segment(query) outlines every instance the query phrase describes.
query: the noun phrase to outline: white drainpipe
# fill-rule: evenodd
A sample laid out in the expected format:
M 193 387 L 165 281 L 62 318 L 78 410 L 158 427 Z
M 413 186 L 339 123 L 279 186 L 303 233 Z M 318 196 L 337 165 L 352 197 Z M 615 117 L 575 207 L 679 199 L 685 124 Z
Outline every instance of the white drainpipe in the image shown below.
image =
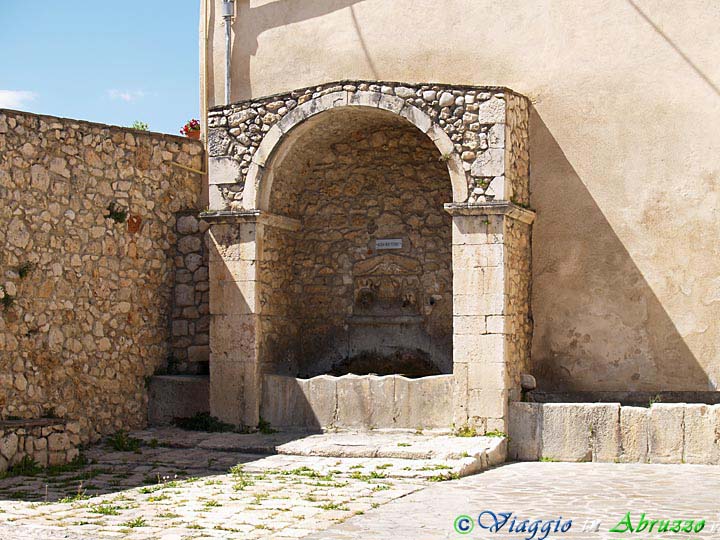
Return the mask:
M 229 104 L 231 97 L 231 30 L 232 18 L 234 14 L 234 0 L 223 0 L 222 5 L 222 14 L 225 25 L 225 104 Z

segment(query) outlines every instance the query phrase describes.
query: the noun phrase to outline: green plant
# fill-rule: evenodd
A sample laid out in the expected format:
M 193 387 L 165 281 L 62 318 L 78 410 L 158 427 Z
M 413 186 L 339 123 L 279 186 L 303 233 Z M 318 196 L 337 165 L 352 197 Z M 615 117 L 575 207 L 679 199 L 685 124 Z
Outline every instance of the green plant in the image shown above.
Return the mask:
M 133 122 L 134 123 L 130 126 L 133 130 L 134 129 L 145 131 L 149 131 L 149 124 L 141 121 L 137 120 Z
M 653 404 L 662 402 L 662 396 L 659 394 L 654 395 L 649 401 L 649 407 L 652 407 Z
M 498 431 L 497 429 L 486 432 L 484 436 L 489 437 L 507 437 L 507 434 L 499 430 Z
M 43 408 L 42 412 L 41 414 L 43 418 L 58 418 L 54 407 L 50 406 L 50 407 Z
M 95 513 L 103 515 L 119 515 L 119 507 L 114 505 L 106 504 L 97 504 L 99 505 L 92 506 L 90 510 L 91 513 Z
M 355 471 L 350 474 L 350 478 L 357 480 L 368 481 L 375 479 L 384 479 L 389 478 L 387 474 L 375 471 L 371 471 L 369 475 L 362 474 L 360 471 Z
M 170 512 L 166 512 L 166 513 L 157 514 L 157 517 L 169 519 L 181 517 L 179 514 L 174 513 Z
M 241 491 L 250 486 L 254 485 L 254 481 L 245 472 L 241 463 L 232 467 L 229 472 L 234 476 L 235 482 L 232 488 L 236 491 Z
M 434 464 L 436 465 L 426 466 L 421 468 L 418 470 L 425 471 L 444 470 L 448 470 L 452 469 L 452 467 L 444 464 Z
M 82 486 L 82 482 L 78 485 L 77 494 L 73 495 L 62 498 L 57 501 L 60 503 L 71 503 L 87 499 L 89 498 Z
M 23 279 L 28 276 L 33 269 L 35 265 L 33 263 L 29 262 L 24 262 L 26 263 L 21 264 L 17 269 L 18 274 L 21 279 Z
M 8 476 L 35 476 L 43 471 L 43 468 L 38 464 L 35 461 L 32 457 L 27 455 L 22 458 L 22 460 L 9 469 Z
M 348 508 L 341 504 L 330 502 L 327 503 L 319 506 L 324 510 L 348 510 Z
M 429 477 L 427 481 L 434 482 L 440 482 L 459 479 L 459 473 L 448 473 L 446 474 L 441 474 Z
M 123 526 L 129 527 L 132 528 L 140 527 L 144 527 L 146 526 L 146 522 L 142 517 L 138 517 L 136 518 L 128 521 L 121 524 Z
M 51 477 L 66 473 L 75 471 L 87 465 L 88 461 L 81 453 L 69 463 L 66 464 L 49 466 L 45 471 L 46 475 Z M 96 474 L 103 472 L 101 469 L 96 469 L 92 471 L 89 471 L 82 476 L 85 478 L 89 478 L 95 475 L 95 471 L 100 471 Z
M 437 159 L 441 162 L 448 162 L 451 158 L 451 154 L 449 153 L 444 153 Z
M 530 209 L 530 205 L 529 204 L 520 202 L 514 198 L 511 198 L 511 202 L 517 206 L 518 206 L 524 209 Z
M 4 309 L 9 309 L 14 304 L 15 297 L 9 294 L 1 284 L 0 287 L 0 302 L 3 306 Z
M 182 429 L 192 431 L 215 432 L 228 432 L 236 430 L 234 425 L 220 421 L 218 418 L 211 416 L 209 412 L 196 413 L 193 417 L 181 418 L 176 418 L 172 421 L 174 425 Z
M 542 462 L 555 462 L 559 461 L 555 459 L 550 457 L 542 456 L 539 461 Z
M 400 442 L 402 443 L 397 443 L 397 446 L 400 447 L 410 447 L 411 445 L 412 444 L 408 443 Z
M 128 211 L 112 202 L 107 206 L 108 214 L 104 217 L 111 219 L 117 223 L 124 223 L 127 219 Z
M 263 417 L 260 417 L 257 428 L 261 433 L 266 434 L 270 434 L 277 433 L 277 430 L 276 430 L 272 428 L 270 423 L 262 418 Z
M 108 439 L 108 443 L 115 451 L 126 451 L 139 452 L 141 443 L 140 439 L 129 436 L 129 434 L 123 430 L 117 432 Z
M 476 428 L 466 425 L 465 425 L 456 429 L 453 433 L 454 436 L 459 437 L 475 437 L 479 435 Z

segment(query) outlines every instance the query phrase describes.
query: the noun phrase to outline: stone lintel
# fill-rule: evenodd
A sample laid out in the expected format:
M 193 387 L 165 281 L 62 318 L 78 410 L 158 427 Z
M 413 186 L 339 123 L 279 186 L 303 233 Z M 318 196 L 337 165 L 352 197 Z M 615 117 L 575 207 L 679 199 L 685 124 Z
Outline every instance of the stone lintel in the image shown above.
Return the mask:
M 271 227 L 293 231 L 300 230 L 301 224 L 299 220 L 259 210 L 225 211 L 211 211 L 200 213 L 200 218 L 211 224 L 253 223 L 259 223 Z
M 535 212 L 508 201 L 499 201 L 497 202 L 487 202 L 479 204 L 451 203 L 446 203 L 444 206 L 445 211 L 454 216 L 504 215 L 512 219 L 515 219 L 524 223 L 530 224 L 534 221 L 536 214 Z

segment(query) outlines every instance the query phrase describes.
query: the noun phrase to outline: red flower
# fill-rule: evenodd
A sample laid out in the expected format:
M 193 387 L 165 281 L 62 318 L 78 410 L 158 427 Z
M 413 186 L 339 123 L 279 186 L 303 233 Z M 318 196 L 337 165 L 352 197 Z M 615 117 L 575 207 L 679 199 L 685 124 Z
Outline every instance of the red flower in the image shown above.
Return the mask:
M 200 124 L 198 119 L 192 119 L 186 123 L 180 131 L 181 135 L 187 135 L 189 132 L 200 131 Z

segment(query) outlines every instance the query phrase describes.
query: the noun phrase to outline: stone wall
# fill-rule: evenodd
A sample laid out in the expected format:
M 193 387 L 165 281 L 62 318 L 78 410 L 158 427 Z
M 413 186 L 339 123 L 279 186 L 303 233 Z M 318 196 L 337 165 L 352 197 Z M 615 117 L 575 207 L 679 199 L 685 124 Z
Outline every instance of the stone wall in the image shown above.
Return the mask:
M 720 405 L 677 403 L 654 403 L 647 407 L 622 406 L 618 403 L 529 403 L 515 402 L 509 405 L 509 459 L 533 461 L 542 458 L 559 461 L 591 461 L 637 463 L 687 463 L 720 464 Z
M 261 336 L 259 356 L 263 372 L 290 374 L 296 375 L 302 354 L 300 350 L 299 334 L 303 307 L 300 303 L 301 290 L 297 271 L 310 271 L 296 261 L 298 236 L 296 231 L 291 231 L 265 226 L 261 244 L 261 255 L 257 265 L 257 271 Z
M 509 200 L 525 208 L 529 207 L 530 203 L 529 160 L 529 113 L 530 105 L 527 99 L 508 92 L 507 96 L 505 146 L 506 153 L 505 162 L 505 170 L 506 186 L 501 191 L 504 195 L 496 194 L 497 198 Z
M 208 255 L 203 235 L 209 227 L 205 221 L 197 219 L 197 210 L 188 213 L 178 214 L 175 225 L 175 231 L 177 239 L 175 260 L 175 271 L 172 319 L 171 355 L 168 361 L 168 373 L 207 373 L 209 357 L 209 294 Z
M 72 120 L 2 110 L 0 114 L 0 276 L 4 299 L 0 311 L 0 415 L 34 419 L 49 414 L 79 422 L 81 441 L 95 440 L 103 433 L 143 426 L 146 421 L 146 378 L 167 366 L 176 270 L 174 261 L 178 251 L 184 256 L 178 274 L 182 281 L 203 256 L 198 231 L 186 217 L 179 221 L 175 218 L 199 211 L 202 177 L 172 163 L 199 170 L 203 168 L 203 145 L 187 139 Z M 198 319 L 178 301 L 175 325 L 186 319 L 201 321 L 203 274 L 192 274 Z M 201 345 L 208 331 L 201 322 L 194 327 L 193 343 Z M 181 234 L 192 235 L 179 240 Z
M 61 465 L 70 462 L 80 454 L 78 448 L 80 441 L 80 426 L 78 422 L 67 422 L 56 419 L 39 419 L 27 421 L 19 420 L 0 421 L 0 473 L 21 462 L 26 456 L 42 467 Z
M 264 316 L 275 316 L 276 328 L 267 330 L 264 342 L 273 341 L 263 358 L 272 358 L 275 372 L 309 377 L 329 371 L 335 363 L 369 350 L 387 356 L 398 350 L 420 350 L 443 373 L 451 373 L 452 321 L 451 219 L 442 206 L 453 197 L 447 171 L 433 143 L 413 126 L 391 115 L 349 115 L 345 112 L 313 127 L 275 167 L 270 212 L 298 219 L 302 225 L 297 233 L 268 232 L 263 240 L 263 265 L 259 276 L 265 291 L 261 308 Z M 391 257 L 391 263 L 407 264 L 409 269 L 395 268 L 390 271 L 398 274 L 385 283 L 364 273 L 362 266 L 376 260 L 388 264 L 381 256 Z M 362 312 L 358 305 L 359 289 L 366 287 L 377 292 L 378 311 L 369 308 Z M 385 238 L 402 239 L 402 249 L 377 250 L 374 241 Z M 401 316 L 417 317 L 417 323 L 386 327 Z M 392 372 L 397 357 L 376 360 Z M 372 319 L 372 327 L 366 327 L 357 319 L 361 314 Z M 299 332 L 296 346 L 287 338 Z M 392 291 L 373 289 L 377 286 L 398 288 Z
M 511 396 L 517 399 L 520 395 L 522 374 L 531 374 L 532 315 L 530 302 L 531 286 L 531 225 L 515 219 L 506 219 L 504 225 L 505 263 L 505 283 L 506 305 L 502 331 L 506 336 L 506 358 Z M 491 322 L 497 325 L 499 321 L 488 321 L 488 332 L 492 331 Z M 496 331 L 500 330 L 496 325 Z

